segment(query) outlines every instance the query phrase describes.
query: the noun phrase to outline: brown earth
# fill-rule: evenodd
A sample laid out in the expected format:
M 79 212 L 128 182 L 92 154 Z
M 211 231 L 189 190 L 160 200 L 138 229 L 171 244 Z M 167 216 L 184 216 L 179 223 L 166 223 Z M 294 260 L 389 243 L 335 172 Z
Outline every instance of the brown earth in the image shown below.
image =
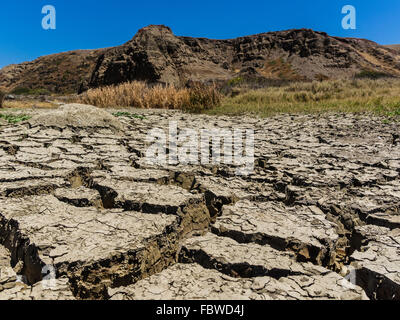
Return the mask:
M 76 51 L 43 57 L 31 62 L 6 67 L 0 70 L 0 86 L 8 90 L 17 87 L 44 88 L 54 92 L 83 91 L 88 88 L 119 83 L 132 80 L 141 80 L 179 85 L 185 84 L 188 80 L 205 81 L 226 80 L 246 76 L 288 80 L 310 80 L 351 78 L 364 70 L 396 76 L 400 76 L 400 53 L 392 48 L 381 46 L 372 41 L 361 39 L 332 37 L 323 32 L 304 29 L 272 32 L 226 40 L 216 40 L 177 36 L 166 26 L 152 25 L 142 29 L 129 41 L 121 46 L 98 50 Z
M 252 116 L 232 117 L 217 117 L 162 110 L 137 110 L 144 117 L 111 119 L 110 111 L 82 105 L 69 105 L 56 110 L 32 110 L 33 118 L 22 124 L 0 126 L 0 299 L 49 299 L 72 298 L 107 299 L 346 299 L 400 299 L 400 181 L 400 155 L 399 122 L 384 122 L 382 118 L 365 115 L 343 114 L 308 115 L 281 115 L 263 119 Z M 192 128 L 198 136 L 201 129 L 254 129 L 254 169 L 246 175 L 236 175 L 241 164 L 154 164 L 145 156 L 150 145 L 147 134 L 154 128 L 168 128 L 170 121 L 178 121 L 178 129 Z M 57 284 L 50 288 L 43 286 L 45 266 L 54 268 Z M 198 148 L 198 139 L 179 140 L 178 147 Z M 90 110 L 90 119 L 81 117 Z M 24 283 L 15 282 L 18 276 Z M 220 157 L 225 158 L 225 147 Z

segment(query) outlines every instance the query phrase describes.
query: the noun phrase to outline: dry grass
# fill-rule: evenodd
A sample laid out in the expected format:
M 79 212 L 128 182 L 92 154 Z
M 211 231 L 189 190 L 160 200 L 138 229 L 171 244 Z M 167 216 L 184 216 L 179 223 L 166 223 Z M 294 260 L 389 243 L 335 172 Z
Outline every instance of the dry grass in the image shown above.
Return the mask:
M 228 115 L 255 114 L 261 116 L 268 116 L 278 113 L 309 113 L 332 112 L 351 112 L 355 113 L 368 112 L 384 115 L 400 115 L 400 79 L 390 78 L 377 79 L 333 80 L 306 82 L 296 82 L 277 85 L 266 84 L 264 88 L 256 89 L 243 88 L 236 96 L 222 96 L 214 86 L 195 84 L 190 88 L 176 88 L 172 86 L 165 87 L 160 85 L 151 87 L 142 82 L 133 82 L 90 90 L 84 94 L 78 97 L 79 102 L 94 105 L 99 107 L 116 108 L 124 107 L 174 109 L 193 112 L 201 112 L 219 115 Z M 4 106 L 10 108 L 19 108 L 30 107 L 34 104 L 38 107 L 54 107 L 49 103 L 18 101 L 5 101 Z
M 79 102 L 94 105 L 100 107 L 131 107 L 149 109 L 153 108 L 168 109 L 178 109 L 186 111 L 197 112 L 213 108 L 219 105 L 221 101 L 221 96 L 214 86 L 205 86 L 200 84 L 196 84 L 192 87 L 179 89 L 172 86 L 164 86 L 158 85 L 151 87 L 143 82 L 133 81 L 135 82 L 125 83 L 115 86 L 110 86 L 89 90 L 79 98 Z
M 262 89 L 252 90 L 246 91 L 234 97 L 226 97 L 220 106 L 208 111 L 209 114 L 226 114 L 237 115 L 247 113 L 251 113 L 263 116 L 268 116 L 278 113 L 310 113 L 327 112 L 331 111 L 336 112 L 371 112 L 381 114 L 400 114 L 400 79 L 380 79 L 376 80 L 364 79 L 359 79 L 355 80 L 331 80 L 319 82 L 298 82 L 278 87 L 270 87 Z
M 301 76 L 297 74 L 295 70 L 292 68 L 291 64 L 286 61 L 282 58 L 278 58 L 278 59 L 268 61 L 264 66 L 263 68 L 259 70 L 260 74 L 269 79 L 280 79 L 295 80 L 299 81 L 304 80 Z
M 17 109 L 36 108 L 54 108 L 58 105 L 50 102 L 45 102 L 29 100 L 7 100 L 3 102 L 3 106 L 4 108 L 13 109 Z

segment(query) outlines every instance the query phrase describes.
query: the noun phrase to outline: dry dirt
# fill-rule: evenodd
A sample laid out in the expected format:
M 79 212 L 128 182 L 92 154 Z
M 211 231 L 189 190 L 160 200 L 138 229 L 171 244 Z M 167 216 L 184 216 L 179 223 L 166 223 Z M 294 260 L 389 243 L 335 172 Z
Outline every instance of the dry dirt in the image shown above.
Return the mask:
M 170 111 L 140 111 L 144 119 L 123 117 L 113 120 L 113 128 L 105 121 L 110 115 L 102 109 L 95 114 L 88 107 L 70 106 L 57 111 L 33 110 L 38 115 L 26 123 L 0 126 L 0 299 L 395 299 L 400 300 L 400 182 L 400 156 L 399 123 L 384 123 L 381 118 L 364 115 L 284 115 L 263 119 L 248 117 L 233 118 L 183 114 Z M 143 156 L 147 148 L 145 138 L 150 129 L 167 127 L 170 120 L 178 120 L 180 128 L 249 128 L 255 130 L 255 170 L 250 176 L 237 176 L 235 168 L 228 166 L 181 165 L 158 167 L 147 164 Z M 57 280 L 54 286 L 49 286 L 45 272 L 50 264 L 54 267 Z M 91 118 L 85 121 L 79 116 L 79 110 L 90 110 Z M 63 109 L 67 118 L 61 121 Z

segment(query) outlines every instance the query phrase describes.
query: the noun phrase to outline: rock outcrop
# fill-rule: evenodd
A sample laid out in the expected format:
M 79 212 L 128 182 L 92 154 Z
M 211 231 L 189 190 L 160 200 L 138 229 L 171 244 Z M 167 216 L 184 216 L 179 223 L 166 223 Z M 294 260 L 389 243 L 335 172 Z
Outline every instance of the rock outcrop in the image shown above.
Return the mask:
M 215 40 L 175 36 L 169 27 L 152 25 L 141 29 L 132 40 L 121 46 L 109 50 L 100 56 L 91 78 L 87 86 L 83 85 L 81 89 L 113 84 L 133 80 L 145 80 L 151 82 L 182 84 L 188 80 L 201 81 L 227 79 L 245 75 L 276 79 L 301 80 L 306 79 L 347 78 L 352 77 L 363 70 L 368 70 L 381 73 L 400 76 L 400 54 L 392 49 L 381 46 L 371 41 L 359 39 L 332 37 L 325 33 L 306 29 L 272 32 L 226 40 Z
M 57 109 L 37 114 L 31 119 L 29 121 L 32 126 L 45 125 L 43 126 L 62 128 L 70 127 L 77 128 L 97 128 L 108 127 L 116 132 L 123 130 L 123 124 L 115 117 L 108 112 L 94 106 L 74 103 L 76 104 L 66 104 L 61 106 Z
M 107 49 L 74 51 L 40 58 L 32 62 L 9 66 L 0 70 L 0 87 L 8 90 L 16 88 L 44 89 L 54 92 L 84 91 L 91 88 L 134 80 L 182 85 L 190 80 L 199 81 L 215 81 L 232 79 L 245 76 L 268 79 L 289 80 L 339 79 L 352 77 L 365 70 L 373 73 L 400 76 L 400 53 L 393 47 L 381 46 L 371 41 L 360 39 L 332 37 L 325 33 L 304 29 L 271 32 L 225 40 L 216 40 L 179 36 L 175 36 L 170 28 L 160 25 L 152 25 L 142 29 L 129 41 L 123 45 Z

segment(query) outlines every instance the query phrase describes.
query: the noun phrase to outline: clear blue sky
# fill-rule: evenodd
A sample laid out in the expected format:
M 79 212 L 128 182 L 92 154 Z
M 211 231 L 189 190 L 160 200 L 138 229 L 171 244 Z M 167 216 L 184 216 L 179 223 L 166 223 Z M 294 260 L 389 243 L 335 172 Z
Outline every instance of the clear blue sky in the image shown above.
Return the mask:
M 382 44 L 400 43 L 400 0 L 394 0 L 307 0 L 248 0 L 242 1 L 228 0 L 148 0 L 113 0 L 109 1 L 101 0 L 5 0 L 1 2 L 0 17 L 0 27 L 2 31 L 0 41 L 0 67 L 10 64 L 34 59 L 42 55 L 77 49 L 91 49 L 118 45 L 130 40 L 140 28 L 150 24 L 164 24 L 170 26 L 176 35 L 181 35 L 222 39 L 264 32 L 296 28 L 310 28 L 338 36 L 367 38 Z M 347 4 L 352 4 L 357 10 L 357 30 L 344 30 L 341 26 L 341 8 Z M 41 26 L 42 15 L 41 10 L 43 5 L 54 5 L 57 11 L 57 30 L 43 30 Z

